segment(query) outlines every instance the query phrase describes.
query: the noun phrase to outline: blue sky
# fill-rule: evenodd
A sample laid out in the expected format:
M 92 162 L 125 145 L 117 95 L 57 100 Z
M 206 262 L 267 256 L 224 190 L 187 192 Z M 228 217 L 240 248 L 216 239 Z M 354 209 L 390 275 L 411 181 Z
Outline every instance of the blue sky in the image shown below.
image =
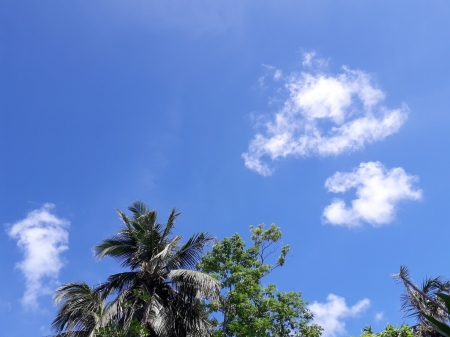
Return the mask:
M 182 235 L 208 230 L 220 239 L 238 232 L 248 239 L 248 226 L 273 222 L 280 226 L 292 252 L 286 265 L 266 279 L 285 291 L 302 291 L 328 337 L 355 335 L 368 323 L 378 330 L 388 323 L 403 323 L 399 300 L 402 290 L 389 276 L 408 264 L 417 283 L 427 275 L 448 275 L 446 249 L 450 232 L 448 199 L 450 163 L 445 145 L 449 143 L 450 60 L 450 3 L 443 1 L 189 1 L 5 1 L 0 3 L 0 222 L 3 226 L 0 242 L 2 281 L 0 289 L 0 330 L 4 336 L 47 336 L 55 312 L 50 293 L 59 284 L 80 279 L 94 285 L 119 269 L 113 261 L 95 262 L 91 247 L 120 228 L 115 208 L 124 210 L 132 201 L 143 200 L 159 212 L 162 221 L 175 205 L 182 213 L 176 230 Z

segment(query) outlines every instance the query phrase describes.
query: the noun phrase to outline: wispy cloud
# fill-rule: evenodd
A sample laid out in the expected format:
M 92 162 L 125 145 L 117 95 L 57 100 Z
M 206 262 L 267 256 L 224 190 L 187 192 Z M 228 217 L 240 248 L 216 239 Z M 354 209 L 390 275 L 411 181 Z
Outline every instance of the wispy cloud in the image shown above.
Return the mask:
M 379 322 L 383 320 L 384 318 L 384 312 L 378 312 L 376 313 L 374 318 L 376 322 Z
M 316 301 L 309 305 L 309 309 L 314 313 L 314 322 L 324 328 L 322 336 L 325 337 L 334 337 L 340 335 L 346 334 L 345 325 L 345 320 L 349 318 L 354 317 L 365 311 L 370 305 L 370 299 L 364 299 L 356 303 L 355 305 L 348 307 L 344 298 L 333 294 L 329 294 L 326 302 L 322 303 Z
M 315 68 L 322 69 L 328 66 L 329 60 L 327 59 L 317 58 L 315 52 L 305 52 L 307 53 L 303 53 L 303 59 L 302 66 L 306 68 Z
M 366 144 L 381 140 L 398 131 L 406 120 L 409 109 L 404 103 L 400 109 L 389 109 L 381 104 L 385 97 L 384 93 L 374 85 L 370 75 L 360 70 L 353 70 L 344 66 L 340 74 L 331 74 L 325 71 L 327 61 L 314 59 L 314 53 L 306 54 L 303 63 L 304 71 L 283 77 L 281 70 L 276 69 L 274 79 L 283 80 L 288 96 L 280 110 L 274 115 L 273 119 L 263 124 L 264 132 L 256 134 L 250 143 L 248 151 L 242 155 L 245 161 L 246 167 L 268 177 L 273 173 L 273 168 L 270 162 L 289 156 L 310 156 L 317 155 L 322 156 L 337 155 L 363 148 Z
M 69 222 L 52 214 L 53 204 L 46 204 L 41 208 L 33 211 L 27 214 L 26 218 L 15 223 L 8 229 L 8 235 L 12 238 L 17 240 L 17 244 L 23 253 L 24 257 L 22 261 L 17 264 L 17 268 L 21 270 L 26 280 L 26 289 L 21 301 L 24 308 L 34 310 L 38 308 L 38 304 L 37 300 L 39 296 L 51 293 L 52 289 L 50 289 L 57 279 L 60 270 L 64 264 L 61 255 L 62 252 L 68 249 L 68 233 L 67 229 Z
M 353 199 L 349 208 L 343 200 L 337 198 L 329 205 L 324 209 L 323 216 L 324 221 L 334 225 L 341 225 L 351 227 L 357 226 L 364 222 L 368 223 L 374 226 L 378 226 L 389 223 L 394 220 L 398 202 L 406 200 L 420 200 L 422 196 L 422 191 L 413 187 L 413 183 L 419 179 L 415 176 L 409 175 L 400 167 L 388 170 L 379 162 L 362 163 L 352 172 L 338 172 L 326 180 L 325 186 L 330 192 L 337 193 L 343 193 L 355 187 L 357 199 Z

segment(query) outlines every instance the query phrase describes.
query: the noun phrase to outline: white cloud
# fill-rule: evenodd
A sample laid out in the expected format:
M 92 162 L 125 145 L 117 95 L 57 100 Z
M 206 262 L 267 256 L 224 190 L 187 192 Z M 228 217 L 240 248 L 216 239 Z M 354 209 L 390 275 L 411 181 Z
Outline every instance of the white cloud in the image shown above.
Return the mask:
M 265 132 L 256 134 L 249 144 L 248 152 L 243 154 L 246 167 L 265 176 L 272 174 L 273 168 L 265 160 L 273 161 L 289 156 L 310 156 L 317 155 L 322 156 L 337 155 L 363 148 L 366 144 L 381 140 L 398 131 L 406 120 L 409 110 L 405 104 L 399 109 L 388 109 L 381 104 L 385 97 L 383 92 L 372 84 L 371 78 L 368 74 L 358 70 L 352 70 L 346 67 L 342 67 L 342 73 L 335 75 L 329 74 L 323 71 L 326 61 L 314 61 L 314 53 L 305 54 L 303 65 L 308 71 L 283 77 L 280 69 L 274 75 L 275 80 L 285 80 L 285 88 L 289 95 L 281 109 L 277 112 L 272 120 L 264 124 Z
M 19 221 L 13 224 L 8 231 L 8 235 L 12 238 L 17 240 L 17 244 L 23 253 L 24 258 L 17 266 L 22 272 L 26 280 L 26 289 L 21 301 L 23 306 L 27 309 L 38 309 L 38 304 L 37 300 L 39 296 L 51 293 L 54 290 L 49 288 L 55 284 L 60 270 L 64 264 L 60 254 L 68 248 L 68 233 L 66 229 L 70 224 L 67 220 L 58 218 L 51 212 L 54 207 L 54 204 L 45 204 L 42 208 L 30 212 L 25 219 Z
M 375 321 L 378 322 L 382 321 L 384 318 L 384 312 L 379 312 L 375 314 Z
M 413 187 L 413 183 L 417 181 L 418 177 L 407 174 L 403 168 L 394 168 L 388 171 L 380 162 L 361 163 L 353 172 L 348 173 L 342 172 L 338 172 L 326 180 L 325 187 L 330 191 L 334 193 L 342 193 L 347 191 L 352 188 L 356 188 L 356 194 L 357 198 L 351 202 L 351 206 L 348 208 L 343 200 L 337 198 L 329 205 L 324 209 L 323 216 L 324 221 L 336 225 L 341 225 L 351 227 L 358 226 L 362 222 L 366 222 L 375 226 L 387 224 L 394 220 L 398 202 L 406 200 L 420 200 L 422 196 L 422 191 Z
M 43 335 L 49 335 L 51 333 L 50 329 L 49 329 L 44 325 L 42 325 L 39 329 L 40 333 Z
M 275 79 L 273 80 L 280 80 L 282 77 L 282 70 L 278 69 L 277 69 L 274 74 L 273 78 Z
M 316 54 L 315 52 L 311 52 L 307 53 L 304 53 L 304 59 L 302 63 L 302 64 L 304 67 L 308 67 L 312 66 L 312 61 L 314 58 Z
M 333 337 L 344 334 L 346 333 L 344 321 L 349 318 L 354 317 L 365 311 L 370 305 L 370 299 L 364 299 L 356 303 L 355 305 L 348 307 L 344 298 L 333 294 L 329 294 L 325 303 L 315 302 L 309 305 L 309 309 L 314 313 L 314 322 L 324 328 L 322 336 L 325 337 Z
M 328 62 L 329 60 L 318 58 L 316 58 L 316 53 L 314 52 L 304 52 L 303 55 L 303 59 L 302 66 L 306 68 L 311 68 L 315 67 L 322 68 L 328 66 Z
M 259 77 L 258 82 L 260 87 L 263 88 L 264 86 L 265 77 L 264 76 L 260 76 L 262 77 Z

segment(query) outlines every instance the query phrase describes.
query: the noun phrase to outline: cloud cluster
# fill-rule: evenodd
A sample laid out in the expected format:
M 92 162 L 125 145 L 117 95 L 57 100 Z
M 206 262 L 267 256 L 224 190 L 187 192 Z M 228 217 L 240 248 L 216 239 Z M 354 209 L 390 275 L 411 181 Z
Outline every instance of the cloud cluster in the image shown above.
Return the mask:
M 344 334 L 346 333 L 344 320 L 349 318 L 354 317 L 363 312 L 370 306 L 370 299 L 364 299 L 356 303 L 355 305 L 348 307 L 344 298 L 333 294 L 329 294 L 325 303 L 316 302 L 316 301 L 309 305 L 309 309 L 314 313 L 314 322 L 324 328 L 322 336 L 325 337 L 333 337 Z
M 381 104 L 385 97 L 382 91 L 373 85 L 371 78 L 367 73 L 342 66 L 342 73 L 335 75 L 329 74 L 321 70 L 326 62 L 314 61 L 312 54 L 306 54 L 303 65 L 306 70 L 298 74 L 294 74 L 282 78 L 281 71 L 277 71 L 275 76 L 278 80 L 283 79 L 289 95 L 282 108 L 277 112 L 272 120 L 264 124 L 265 132 L 256 134 L 250 143 L 248 151 L 242 155 L 245 161 L 246 167 L 266 177 L 272 174 L 273 168 L 264 160 L 268 159 L 272 161 L 289 156 L 311 156 L 315 155 L 324 156 L 335 155 L 360 149 L 367 144 L 380 140 L 398 131 L 406 120 L 409 111 L 406 105 L 396 109 L 388 109 Z
M 393 221 L 398 203 L 405 200 L 420 200 L 422 196 L 422 191 L 413 187 L 413 183 L 417 181 L 417 177 L 407 174 L 403 168 L 395 168 L 388 170 L 379 162 L 362 163 L 352 172 L 338 172 L 326 180 L 325 186 L 330 192 L 337 193 L 343 193 L 355 187 L 357 199 L 353 199 L 349 208 L 343 200 L 337 198 L 329 205 L 324 209 L 323 216 L 324 221 L 334 225 L 341 225 L 351 227 L 360 225 L 361 222 L 366 222 L 375 226 L 379 226 Z
M 26 218 L 15 223 L 8 229 L 8 235 L 12 238 L 17 240 L 17 244 L 25 256 L 22 261 L 16 265 L 22 272 L 26 280 L 26 289 L 22 299 L 22 304 L 25 308 L 34 310 L 38 308 L 38 297 L 45 294 L 51 293 L 52 289 L 49 289 L 49 285 L 55 282 L 64 263 L 61 256 L 62 252 L 68 249 L 68 231 L 65 229 L 70 225 L 67 220 L 58 218 L 51 212 L 54 207 L 52 204 L 46 204 L 41 208 L 28 213 Z

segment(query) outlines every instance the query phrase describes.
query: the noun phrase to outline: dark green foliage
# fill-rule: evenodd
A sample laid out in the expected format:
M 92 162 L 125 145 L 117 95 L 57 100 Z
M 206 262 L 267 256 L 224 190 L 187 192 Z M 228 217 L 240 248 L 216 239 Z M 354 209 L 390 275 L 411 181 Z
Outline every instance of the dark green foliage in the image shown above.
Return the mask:
M 95 332 L 101 336 L 108 334 L 119 337 L 122 332 L 128 337 L 132 333 L 155 337 L 181 337 L 208 336 L 211 329 L 202 302 L 206 298 L 212 300 L 216 299 L 220 291 L 220 284 L 215 278 L 193 269 L 201 257 L 204 247 L 214 240 L 208 233 L 199 233 L 192 236 L 185 244 L 181 244 L 182 237 L 173 235 L 172 231 L 178 214 L 174 208 L 165 224 L 157 222 L 157 212 L 149 209 L 143 202 L 136 202 L 129 207 L 133 217 L 127 217 L 122 211 L 117 211 L 123 223 L 122 228 L 112 236 L 99 243 L 94 249 L 97 258 L 112 257 L 129 270 L 108 277 L 107 281 L 93 288 L 81 283 L 64 285 L 55 291 L 55 302 L 61 305 L 52 326 L 59 335 L 70 336 L 92 336 Z M 107 305 L 105 300 L 113 298 Z
M 121 324 L 113 323 L 108 324 L 106 327 L 101 327 L 96 329 L 94 335 L 96 337 L 143 337 L 150 336 L 150 331 L 143 326 L 135 319 L 133 319 L 130 324 L 128 328 L 125 328 L 120 325 Z

